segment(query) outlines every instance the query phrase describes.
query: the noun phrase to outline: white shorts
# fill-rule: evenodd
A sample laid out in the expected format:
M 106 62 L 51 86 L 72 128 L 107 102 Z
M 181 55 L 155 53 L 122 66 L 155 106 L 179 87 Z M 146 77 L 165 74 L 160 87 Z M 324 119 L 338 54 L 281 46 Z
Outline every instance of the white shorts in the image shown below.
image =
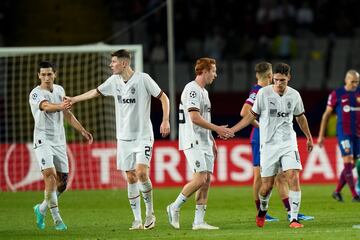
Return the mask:
M 193 147 L 194 148 L 187 149 L 183 151 L 186 157 L 187 161 L 191 168 L 194 173 L 201 172 L 208 172 L 213 173 L 214 165 L 214 155 L 212 154 L 212 150 L 211 152 L 207 151 L 197 148 Z
M 126 171 L 135 170 L 137 164 L 142 164 L 147 165 L 149 168 L 152 155 L 153 144 L 153 140 L 117 140 L 117 169 L 119 170 Z
M 45 169 L 51 168 L 55 168 L 57 172 L 66 173 L 70 172 L 69 171 L 69 167 L 68 163 L 67 150 L 65 145 L 59 146 L 51 146 L 45 143 L 34 149 L 35 155 L 39 165 L 41 171 Z
M 279 172 L 284 171 L 291 169 L 295 169 L 302 170 L 302 167 L 298 150 L 280 149 L 272 147 L 264 147 L 260 153 L 260 169 L 261 177 L 268 177 L 277 175 Z

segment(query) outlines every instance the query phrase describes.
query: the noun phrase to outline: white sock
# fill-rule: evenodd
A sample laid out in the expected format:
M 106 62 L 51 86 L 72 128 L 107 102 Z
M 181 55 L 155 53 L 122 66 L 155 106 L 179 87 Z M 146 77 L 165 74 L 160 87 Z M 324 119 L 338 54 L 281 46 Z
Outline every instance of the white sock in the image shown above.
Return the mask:
M 173 201 L 172 208 L 175 209 L 180 209 L 182 205 L 186 202 L 187 198 L 186 196 L 181 193 L 180 193 L 176 199 L 174 203 Z
M 206 211 L 206 206 L 208 205 L 196 205 L 195 213 L 194 224 L 199 224 L 204 222 L 204 219 Z
M 44 201 L 40 204 L 39 208 L 40 212 L 42 215 L 46 215 L 47 210 L 48 208 L 48 204 L 46 200 L 46 192 L 44 192 L 45 197 Z M 60 198 L 58 197 L 62 194 L 61 193 L 57 191 L 56 193 L 58 198 Z
M 54 223 L 56 223 L 60 221 L 62 221 L 61 217 L 59 213 L 58 202 L 56 191 L 48 192 L 45 191 L 45 195 L 48 206 L 48 207 L 50 210 Z
M 133 212 L 134 217 L 136 221 L 142 221 L 141 214 L 140 195 L 139 189 L 137 183 L 132 184 L 128 183 L 128 197 L 131 208 Z
M 260 205 L 260 209 L 263 211 L 267 211 L 268 209 L 269 202 L 272 192 L 270 192 L 267 196 L 263 196 L 259 194 L 258 197 L 259 195 Z
M 149 178 L 146 182 L 139 182 L 139 186 L 141 193 L 142 191 L 142 195 L 146 208 L 146 216 L 150 216 L 154 213 L 153 206 L 153 197 L 152 184 Z
M 291 191 L 290 189 L 289 194 L 289 199 L 291 211 L 290 215 L 291 215 L 290 221 L 292 221 L 294 219 L 298 220 L 298 215 L 301 203 L 301 191 Z

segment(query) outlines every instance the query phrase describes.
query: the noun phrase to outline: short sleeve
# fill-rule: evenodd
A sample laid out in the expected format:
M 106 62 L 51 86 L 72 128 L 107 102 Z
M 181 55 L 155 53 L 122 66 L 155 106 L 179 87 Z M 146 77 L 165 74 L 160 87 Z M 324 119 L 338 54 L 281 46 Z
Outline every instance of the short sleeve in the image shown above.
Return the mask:
M 107 80 L 97 87 L 98 92 L 102 95 L 105 96 L 112 96 L 114 91 L 115 86 L 113 86 L 113 82 L 114 76 L 112 76 L 107 79 Z
M 162 92 L 162 91 L 158 85 L 148 74 L 144 74 L 144 78 L 143 79 L 144 85 L 148 93 L 152 95 L 154 97 L 160 97 Z
M 295 104 L 294 113 L 293 112 L 294 116 L 298 116 L 304 113 L 305 111 L 302 99 L 299 93 L 297 93 L 296 106 Z
M 63 97 L 66 96 L 65 89 L 63 87 L 59 85 L 60 90 L 60 94 L 62 98 Z
M 30 105 L 35 107 L 39 109 L 39 107 L 40 103 L 47 100 L 43 95 L 42 92 L 37 89 L 33 89 L 35 90 L 32 90 L 29 96 L 29 101 Z
M 256 93 L 253 89 L 251 92 L 250 90 L 249 96 L 246 100 L 245 103 L 249 104 L 249 105 L 253 106 L 254 103 L 256 98 L 257 92 Z
M 336 107 L 337 98 L 336 96 L 336 92 L 335 90 L 331 92 L 328 97 L 327 106 L 334 108 Z
M 258 115 L 260 115 L 262 108 L 262 104 L 261 104 L 263 100 L 263 94 L 264 96 L 262 89 L 260 89 L 256 96 L 255 100 L 253 104 L 252 111 Z
M 186 97 L 187 100 L 186 105 L 186 109 L 189 110 L 193 108 L 200 109 L 200 102 L 201 94 L 199 90 L 199 89 L 192 87 L 186 91 L 187 96 Z

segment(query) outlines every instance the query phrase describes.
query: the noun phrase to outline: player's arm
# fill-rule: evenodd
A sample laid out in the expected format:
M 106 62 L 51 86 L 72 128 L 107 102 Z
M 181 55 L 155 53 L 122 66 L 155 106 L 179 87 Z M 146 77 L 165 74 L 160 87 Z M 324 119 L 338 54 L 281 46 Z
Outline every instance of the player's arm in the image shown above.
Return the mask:
M 312 151 L 313 147 L 313 141 L 311 133 L 309 128 L 307 119 L 305 115 L 306 114 L 301 114 L 300 116 L 296 116 L 296 120 L 300 128 L 306 137 L 307 139 L 307 148 L 309 152 Z
M 218 158 L 217 157 L 217 147 L 216 142 L 212 136 L 213 135 L 211 135 L 213 143 L 213 149 L 214 159 Z
M 250 109 L 246 115 L 235 125 L 231 128 L 234 131 L 232 132 L 237 132 L 244 128 L 250 124 L 256 119 L 258 115 Z
M 327 106 L 326 109 L 323 114 L 322 117 L 320 125 L 320 128 L 318 137 L 317 142 L 320 147 L 322 147 L 324 141 L 325 135 L 325 131 L 330 117 L 333 111 L 333 108 L 329 106 Z
M 197 125 L 203 128 L 208 129 L 212 131 L 214 131 L 221 137 L 225 139 L 235 136 L 232 130 L 226 127 L 229 125 L 225 125 L 219 126 L 205 120 L 200 114 L 199 109 L 195 108 L 191 108 L 188 110 L 192 122 Z
M 65 100 L 58 104 L 48 102 L 50 101 L 44 100 L 39 105 L 40 110 L 47 112 L 51 112 L 64 111 L 71 108 L 72 105 L 70 101 L 69 100 Z
M 163 114 L 162 122 L 160 126 L 160 132 L 163 138 L 169 135 L 170 131 L 169 115 L 170 107 L 169 100 L 167 96 L 163 91 L 158 99 L 161 101 Z
M 66 96 L 65 99 L 71 101 L 72 104 L 74 104 L 78 102 L 88 100 L 99 96 L 100 95 L 100 91 L 99 93 L 98 89 L 93 89 L 80 95 L 74 96 L 75 97 L 70 97 Z
M 92 134 L 85 129 L 82 125 L 76 118 L 73 113 L 69 110 L 65 110 L 67 111 L 64 111 L 64 117 L 66 121 L 83 135 L 83 138 L 84 136 L 90 145 L 93 142 L 93 138 Z
M 248 113 L 249 113 L 252 107 L 250 104 L 246 103 L 245 103 L 242 108 L 240 114 L 241 117 L 245 117 L 247 114 Z M 251 123 L 252 125 L 257 128 L 259 127 L 259 124 L 257 120 L 256 119 L 252 122 Z

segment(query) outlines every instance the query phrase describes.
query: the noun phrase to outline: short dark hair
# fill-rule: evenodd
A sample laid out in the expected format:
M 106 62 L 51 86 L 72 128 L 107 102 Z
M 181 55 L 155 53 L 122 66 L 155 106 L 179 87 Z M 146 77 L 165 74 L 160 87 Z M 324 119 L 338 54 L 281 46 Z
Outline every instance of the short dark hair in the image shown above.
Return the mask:
M 131 55 L 130 51 L 129 51 L 125 49 L 121 49 L 117 51 L 112 53 L 111 56 L 114 57 L 121 58 L 125 58 L 131 60 Z
M 274 67 L 273 72 L 275 74 L 277 73 L 286 75 L 286 76 L 290 75 L 290 73 L 291 69 L 289 65 L 285 63 L 276 63 Z
M 40 73 L 40 69 L 43 68 L 52 68 L 53 71 L 56 72 L 55 65 L 51 62 L 47 60 L 43 60 L 45 61 L 41 61 L 38 65 L 38 73 Z

